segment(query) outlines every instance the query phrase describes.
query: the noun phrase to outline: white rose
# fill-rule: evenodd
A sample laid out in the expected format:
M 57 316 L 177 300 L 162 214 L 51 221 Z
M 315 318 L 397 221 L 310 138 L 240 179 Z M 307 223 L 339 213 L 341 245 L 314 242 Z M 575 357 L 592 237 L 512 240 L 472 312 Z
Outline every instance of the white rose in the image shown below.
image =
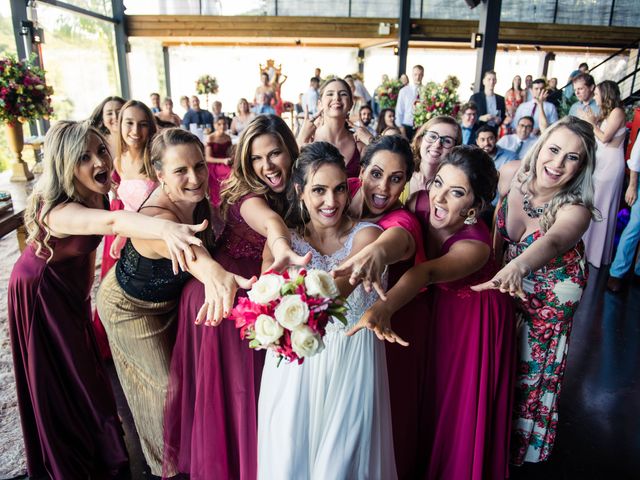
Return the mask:
M 314 333 L 312 329 L 304 324 L 292 331 L 291 340 L 292 350 L 300 357 L 309 357 L 321 352 L 324 348 L 324 344 L 320 335 Z
M 335 298 L 340 295 L 337 286 L 334 280 L 330 274 L 324 271 L 315 269 L 308 272 L 305 278 L 305 287 L 308 295 L 317 296 L 328 298 Z
M 300 295 L 286 295 L 281 300 L 274 313 L 277 320 L 282 326 L 292 331 L 298 326 L 307 322 L 308 321 L 309 311 L 307 304 L 301 299 Z
M 257 317 L 254 327 L 256 335 L 255 337 L 262 346 L 267 346 L 277 341 L 283 335 L 283 328 L 277 323 L 275 319 L 267 315 L 262 314 Z
M 247 292 L 249 299 L 253 302 L 260 304 L 266 304 L 280 297 L 280 289 L 285 283 L 284 279 L 280 275 L 268 274 L 260 277 L 253 285 L 251 289 Z

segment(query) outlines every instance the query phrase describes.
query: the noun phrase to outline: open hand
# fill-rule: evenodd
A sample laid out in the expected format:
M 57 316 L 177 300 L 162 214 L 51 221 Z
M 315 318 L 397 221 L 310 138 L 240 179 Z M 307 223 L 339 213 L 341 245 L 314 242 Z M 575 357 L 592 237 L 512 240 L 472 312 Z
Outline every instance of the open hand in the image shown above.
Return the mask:
M 382 341 L 387 341 L 391 343 L 397 343 L 403 346 L 408 346 L 409 344 L 392 330 L 390 325 L 391 313 L 377 303 L 365 312 L 356 325 L 346 332 L 346 336 L 352 336 L 364 328 L 366 328 L 374 332 L 378 339 Z
M 380 256 L 380 250 L 372 245 L 369 245 L 334 269 L 331 272 L 334 277 L 349 276 L 349 283 L 354 286 L 361 282 L 367 292 L 371 292 L 373 288 L 382 300 L 386 300 L 386 295 L 382 285 L 382 275 L 386 266 Z
M 173 273 L 177 274 L 179 270 L 188 271 L 186 260 L 187 256 L 193 260 L 196 258 L 191 245 L 203 246 L 202 241 L 194 235 L 197 233 L 203 231 L 208 227 L 208 221 L 205 220 L 201 223 L 196 225 L 182 224 L 168 221 L 164 232 L 163 239 L 167 245 L 172 263 Z
M 518 297 L 523 300 L 527 299 L 522 287 L 522 280 L 528 272 L 527 269 L 523 272 L 523 268 L 521 266 L 516 260 L 513 260 L 502 269 L 489 281 L 471 287 L 471 289 L 478 292 L 492 289 L 496 289 L 503 293 L 507 293 L 513 297 Z
M 310 116 L 308 110 L 305 109 L 304 120 L 297 137 L 297 142 L 299 146 L 305 145 L 313 141 L 314 136 L 317 128 L 315 121 L 322 115 L 323 111 L 321 108 L 314 116 Z
M 205 283 L 205 301 L 199 310 L 196 317 L 195 323 L 199 325 L 203 323 L 207 326 L 217 326 L 223 319 L 227 317 L 233 307 L 236 293 L 238 288 L 246 289 L 250 289 L 257 279 L 255 276 L 250 279 L 228 272 L 220 267 L 220 273 L 211 276 Z

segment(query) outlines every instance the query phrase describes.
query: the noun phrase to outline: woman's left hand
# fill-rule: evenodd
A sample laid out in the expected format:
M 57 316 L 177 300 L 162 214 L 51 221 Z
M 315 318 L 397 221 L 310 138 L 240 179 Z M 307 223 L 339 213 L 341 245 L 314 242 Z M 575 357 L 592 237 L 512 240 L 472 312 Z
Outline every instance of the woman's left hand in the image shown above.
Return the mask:
M 363 314 L 358 323 L 354 325 L 351 329 L 346 332 L 346 336 L 352 336 L 361 330 L 365 328 L 373 331 L 379 340 L 383 341 L 387 341 L 391 343 L 397 343 L 403 346 L 408 346 L 408 343 L 392 330 L 390 322 L 391 320 L 391 313 L 383 306 L 377 302 Z
M 587 105 L 582 109 L 578 109 L 578 116 L 582 119 L 595 126 L 597 121 L 597 119 L 590 107 Z
M 355 140 L 361 142 L 365 145 L 369 145 L 374 138 L 374 135 L 366 128 L 362 126 L 357 126 L 349 120 L 347 120 L 349 127 L 353 129 L 353 135 Z
M 530 273 L 529 268 L 523 268 L 523 265 L 515 259 L 514 259 L 497 273 L 492 279 L 484 283 L 470 287 L 471 289 L 478 292 L 491 289 L 497 289 L 504 293 L 508 293 L 513 297 L 518 297 L 523 300 L 527 298 L 523 290 L 522 285 L 522 279 Z
M 386 266 L 383 261 L 380 254 L 380 249 L 375 247 L 374 244 L 370 244 L 359 252 L 335 268 L 331 272 L 334 277 L 349 276 L 349 284 L 356 285 L 362 281 L 364 287 L 367 292 L 371 292 L 372 288 L 376 291 L 378 295 L 382 300 L 386 300 L 386 295 L 382 285 L 382 275 Z
M 198 326 L 203 323 L 207 326 L 218 326 L 222 320 L 228 316 L 233 306 L 236 293 L 238 288 L 249 289 L 257 279 L 254 275 L 251 279 L 247 279 L 239 275 L 233 274 L 221 268 L 221 271 L 211 275 L 204 285 L 205 289 L 205 301 L 198 312 L 196 318 L 195 322 Z
M 178 274 L 179 270 L 188 271 L 186 259 L 188 257 L 195 261 L 196 257 L 190 245 L 202 246 L 203 244 L 201 240 L 194 235 L 197 233 L 203 231 L 208 227 L 208 221 L 204 220 L 202 223 L 195 225 L 181 224 L 169 221 L 164 231 L 163 238 L 168 248 L 174 274 Z

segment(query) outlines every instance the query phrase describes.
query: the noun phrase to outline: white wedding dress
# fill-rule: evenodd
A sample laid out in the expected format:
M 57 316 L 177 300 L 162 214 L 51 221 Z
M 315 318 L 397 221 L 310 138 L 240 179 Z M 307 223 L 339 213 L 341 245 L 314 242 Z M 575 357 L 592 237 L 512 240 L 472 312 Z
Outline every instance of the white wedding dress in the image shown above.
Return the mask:
M 326 327 L 325 349 L 317 355 L 305 359 L 303 364 L 282 362 L 277 366 L 278 359 L 271 351 L 267 355 L 261 383 L 258 412 L 258 478 L 264 480 L 330 480 L 353 479 L 392 480 L 397 478 L 394 456 L 388 382 L 384 344 L 369 330 L 363 330 L 348 338 L 345 333 L 378 298 L 375 292 L 367 293 L 360 284 L 348 298 L 347 328 L 336 319 Z M 292 232 L 292 249 L 301 256 L 311 250 L 313 256 L 308 268 L 331 270 L 349 256 L 354 237 L 358 231 L 373 224 L 361 222 L 352 229 L 343 248 L 331 255 L 325 256 L 314 250 L 308 243 Z

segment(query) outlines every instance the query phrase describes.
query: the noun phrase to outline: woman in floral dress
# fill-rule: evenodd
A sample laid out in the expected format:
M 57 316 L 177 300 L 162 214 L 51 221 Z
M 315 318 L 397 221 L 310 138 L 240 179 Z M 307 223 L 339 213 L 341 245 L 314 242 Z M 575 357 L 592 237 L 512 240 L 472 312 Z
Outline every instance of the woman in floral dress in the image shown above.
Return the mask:
M 492 279 L 473 288 L 479 290 L 498 289 L 516 298 L 519 324 L 518 329 L 519 362 L 517 371 L 512 438 L 512 463 L 547 461 L 554 444 L 558 419 L 558 404 L 573 318 L 586 284 L 587 274 L 582 236 L 593 219 L 599 220 L 600 216 L 593 204 L 594 192 L 592 179 L 595 163 L 595 139 L 591 125 L 574 117 L 566 117 L 546 130 L 522 162 L 510 162 L 501 169 L 499 192 L 502 198 L 497 217 L 497 228 L 504 243 L 498 246 L 498 254 L 505 247 L 504 256 L 506 264 Z

